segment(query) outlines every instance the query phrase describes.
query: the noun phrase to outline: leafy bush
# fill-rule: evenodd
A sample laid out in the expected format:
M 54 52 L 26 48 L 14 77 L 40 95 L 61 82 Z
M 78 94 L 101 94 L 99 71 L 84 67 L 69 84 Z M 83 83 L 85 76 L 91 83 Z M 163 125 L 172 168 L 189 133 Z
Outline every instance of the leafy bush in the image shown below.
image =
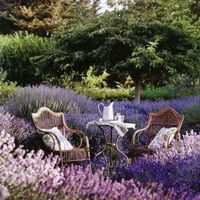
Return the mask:
M 72 88 L 76 91 L 89 97 L 91 97 L 98 100 L 106 100 L 110 99 L 111 100 L 123 100 L 127 99 L 128 100 L 132 100 L 134 97 L 134 89 L 124 88 L 119 88 L 113 89 L 105 87 L 103 88 L 88 88 L 86 85 L 85 87 L 80 84 L 74 84 L 76 85 Z M 186 88 L 182 88 L 170 86 L 171 87 L 151 88 L 147 88 L 143 90 L 141 94 L 141 98 L 144 100 L 154 100 L 164 99 L 166 100 L 188 96 L 196 96 L 200 95 L 200 88 L 199 86 Z
M 171 97 L 172 98 L 174 98 L 186 96 L 200 96 L 200 86 L 188 87 L 184 87 L 184 88 L 180 86 L 181 87 L 174 87 L 173 90 Z
M 0 53 L 5 45 L 6 46 L 10 41 L 11 39 L 12 38 L 5 35 L 1 35 L 0 33 Z
M 20 88 L 18 87 L 17 87 L 16 83 L 10 82 L 6 82 L 0 81 L 0 102 L 2 102 L 11 94 L 15 92 Z
M 154 100 L 163 99 L 167 100 L 170 99 L 183 97 L 190 96 L 196 96 L 200 95 L 200 86 L 189 87 L 185 87 L 179 86 L 180 87 L 174 86 L 169 86 L 165 87 L 157 88 L 154 89 L 148 88 L 142 91 L 141 98 L 144 99 L 149 99 Z
M 0 67 L 0 81 L 5 81 L 5 80 L 7 76 L 7 72 L 5 71 Z M 1 65 L 1 64 L 0 63 L 0 65 Z
M 42 78 L 42 76 L 40 73 L 41 68 L 36 68 L 31 62 L 30 60 L 32 57 L 47 53 L 48 52 L 52 51 L 54 47 L 52 41 L 48 39 L 42 38 L 32 35 L 20 36 L 22 35 L 14 34 L 16 35 L 6 36 L 9 37 L 8 43 L 5 44 L 2 49 L 2 65 L 3 69 L 7 71 L 8 75 L 7 74 L 7 79 L 11 81 L 17 81 L 18 84 L 23 84 L 21 85 L 30 84 L 41 82 Z
M 183 126 L 188 128 L 186 129 L 200 130 L 200 105 L 198 104 L 194 104 L 190 106 L 188 106 L 188 107 L 184 109 L 185 121 L 183 125 L 185 125 Z
M 133 97 L 132 91 L 129 89 L 124 89 L 120 88 L 116 89 L 106 88 L 91 88 L 85 87 L 78 85 L 73 89 L 76 91 L 89 97 L 91 97 L 98 100 L 108 100 L 106 99 L 113 100 L 119 100 L 132 99 Z
M 87 72 L 86 71 L 86 76 L 82 78 L 82 81 L 84 85 L 90 88 L 98 88 L 105 87 L 107 84 L 105 80 L 109 75 L 106 71 L 106 70 L 100 75 L 98 76 L 94 75 L 94 68 L 92 67 L 91 66 Z
M 31 118 L 31 113 L 36 112 L 41 107 L 45 106 L 51 109 L 56 112 L 67 112 L 76 113 L 95 112 L 97 107 L 95 102 L 92 101 L 86 97 L 78 94 L 69 89 L 63 89 L 59 87 L 52 86 L 50 87 L 42 85 L 39 86 L 31 87 L 30 86 L 22 88 L 21 88 L 15 93 L 8 98 L 7 103 L 6 102 L 8 112 L 14 115 L 19 117 L 23 117 L 29 119 Z
M 142 91 L 141 98 L 144 99 L 149 99 L 153 100 L 162 99 L 171 99 L 173 96 L 173 89 L 169 87 L 163 87 L 159 88 L 155 88 L 157 89 L 150 88 L 146 88 L 146 89 Z
M 65 87 L 70 87 L 77 92 L 93 98 L 97 100 L 104 100 L 108 99 L 113 100 L 119 100 L 126 99 L 130 98 L 132 94 L 130 89 L 126 89 L 122 87 L 121 87 L 117 89 L 113 89 L 106 87 L 107 85 L 106 80 L 109 75 L 106 71 L 105 69 L 102 74 L 98 75 L 94 75 L 94 68 L 90 67 L 85 76 L 82 76 L 81 81 L 77 82 L 72 81 L 74 80 L 75 74 L 73 74 L 70 76 L 66 76 L 59 82 L 63 82 L 61 84 Z

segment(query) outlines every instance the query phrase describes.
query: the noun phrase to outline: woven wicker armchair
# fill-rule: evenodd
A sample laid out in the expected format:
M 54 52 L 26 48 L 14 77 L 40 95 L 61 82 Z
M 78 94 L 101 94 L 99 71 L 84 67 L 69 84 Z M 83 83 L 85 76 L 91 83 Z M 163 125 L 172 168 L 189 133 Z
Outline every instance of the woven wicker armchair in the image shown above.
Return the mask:
M 185 117 L 181 114 L 178 114 L 173 108 L 166 108 L 157 113 L 149 113 L 149 118 L 148 123 L 146 127 L 136 131 L 133 135 L 132 141 L 133 149 L 132 156 L 133 160 L 137 157 L 143 154 L 152 154 L 155 152 L 154 151 L 148 148 L 148 146 L 152 140 L 161 128 L 164 127 L 168 128 L 173 127 L 177 127 L 177 130 L 175 134 L 175 139 L 180 139 L 180 131 L 184 118 Z M 144 133 L 146 134 L 147 144 L 143 145 L 141 145 L 140 140 L 141 134 Z
M 90 160 L 89 142 L 88 138 L 85 133 L 79 130 L 72 129 L 67 126 L 65 122 L 64 115 L 64 113 L 60 112 L 54 112 L 49 109 L 49 108 L 45 107 L 41 107 L 36 113 L 32 113 L 32 117 L 33 121 L 34 124 L 37 129 L 37 131 L 42 137 L 42 139 L 47 136 L 54 140 L 54 146 L 55 144 L 55 139 L 56 139 L 59 146 L 60 151 L 59 152 L 61 160 L 62 165 L 65 163 L 67 163 L 86 160 Z M 54 127 L 57 127 L 63 134 L 68 141 L 74 137 L 76 138 L 76 141 L 74 145 L 73 144 L 73 149 L 69 150 L 61 151 L 60 143 L 58 139 L 55 135 L 53 137 L 51 132 L 43 132 L 42 129 L 50 129 Z M 52 147 L 53 151 L 54 147 Z

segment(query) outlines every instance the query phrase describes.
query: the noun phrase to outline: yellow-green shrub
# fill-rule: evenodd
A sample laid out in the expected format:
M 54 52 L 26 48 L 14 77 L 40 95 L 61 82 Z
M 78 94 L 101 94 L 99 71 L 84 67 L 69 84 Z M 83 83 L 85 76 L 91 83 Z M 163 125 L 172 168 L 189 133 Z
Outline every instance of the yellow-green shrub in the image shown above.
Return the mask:
M 18 88 L 19 90 L 19 87 L 15 84 L 17 83 L 11 82 L 6 82 L 0 81 L 0 103 L 1 103 L 11 94 L 17 91 Z

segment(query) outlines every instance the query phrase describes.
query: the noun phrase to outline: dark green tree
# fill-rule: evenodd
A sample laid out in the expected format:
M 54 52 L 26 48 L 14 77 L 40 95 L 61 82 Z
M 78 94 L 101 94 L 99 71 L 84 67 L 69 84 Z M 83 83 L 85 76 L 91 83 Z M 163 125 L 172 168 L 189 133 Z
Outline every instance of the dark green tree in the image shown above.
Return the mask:
M 90 0 L 25 0 L 27 1 L 21 0 L 11 0 L 7 1 L 0 2 L 0 23 L 6 25 L 0 27 L 0 33 L 12 33 L 17 31 L 24 32 L 33 33 L 42 36 L 50 36 L 54 31 L 59 30 L 63 23 L 67 26 L 74 23 L 80 23 L 84 17 L 84 19 L 90 15 L 94 14 L 95 8 L 99 7 L 96 0 L 92 5 Z
M 86 71 L 90 65 L 96 65 L 95 71 L 101 73 L 105 68 L 110 75 L 110 83 L 122 79 L 126 74 L 130 74 L 135 82 L 135 100 L 139 102 L 141 88 L 149 84 L 156 86 L 166 85 L 171 77 L 177 74 L 186 74 L 192 77 L 199 74 L 199 39 L 196 35 L 184 30 L 176 24 L 173 24 L 173 20 L 165 19 L 167 13 L 161 12 L 163 7 L 156 4 L 140 4 L 130 10 L 108 13 L 89 24 L 73 28 L 64 32 L 57 37 L 58 44 L 62 51 L 68 55 L 66 61 L 66 70 L 73 70 L 81 72 Z M 144 11 L 150 10 L 148 14 Z

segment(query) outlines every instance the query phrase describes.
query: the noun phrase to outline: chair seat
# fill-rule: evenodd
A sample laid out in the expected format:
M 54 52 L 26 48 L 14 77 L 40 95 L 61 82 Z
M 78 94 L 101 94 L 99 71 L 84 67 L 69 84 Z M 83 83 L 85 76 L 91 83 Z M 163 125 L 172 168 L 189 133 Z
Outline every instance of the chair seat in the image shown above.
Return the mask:
M 32 113 L 32 117 L 34 125 L 36 126 L 37 130 L 38 133 L 43 135 L 44 136 L 45 134 L 50 136 L 52 140 L 52 144 L 49 149 L 55 153 L 56 154 L 60 156 L 60 160 L 63 167 L 63 163 L 72 162 L 74 162 L 86 160 L 90 160 L 89 144 L 89 140 L 86 134 L 83 132 L 79 130 L 72 129 L 67 126 L 65 121 L 65 117 L 63 112 L 55 112 L 46 107 L 40 107 L 36 113 Z M 75 142 L 79 143 L 79 146 L 69 150 L 64 150 L 63 152 L 63 149 L 69 149 L 69 148 L 65 148 L 67 146 L 69 147 L 67 142 L 63 146 L 65 147 L 61 149 L 61 141 L 63 141 L 69 138 L 65 138 L 66 134 L 69 136 L 75 136 Z M 54 128 L 54 132 L 43 131 L 41 130 L 47 129 L 47 130 L 51 129 Z M 62 134 L 60 136 L 57 131 L 61 131 Z M 57 134 L 55 134 L 55 128 L 57 128 L 56 132 Z M 55 148 L 56 144 L 57 144 L 58 148 Z M 52 150 L 51 146 L 55 147 Z M 54 137 L 51 136 L 53 135 Z
M 149 117 L 147 126 L 136 131 L 133 135 L 132 141 L 133 147 L 132 157 L 133 159 L 143 154 L 152 154 L 156 152 L 147 146 L 143 146 L 137 147 L 137 145 L 141 144 L 140 140 L 140 136 L 142 136 L 142 133 L 146 135 L 146 138 L 149 144 L 155 139 L 157 134 L 164 128 L 166 129 L 169 128 L 176 128 L 177 130 L 173 133 L 174 137 L 178 140 L 180 137 L 180 131 L 184 118 L 185 117 L 172 108 L 168 107 L 168 108 L 163 109 L 156 113 L 149 113 Z M 162 145 L 169 148 L 171 144 L 170 142 L 172 138 L 170 133 L 170 137 L 165 137 L 167 138 L 165 142 L 166 145 Z
M 74 162 L 78 161 L 87 160 L 88 158 L 88 153 L 86 148 L 74 148 L 71 150 L 62 151 L 63 158 L 63 162 Z

